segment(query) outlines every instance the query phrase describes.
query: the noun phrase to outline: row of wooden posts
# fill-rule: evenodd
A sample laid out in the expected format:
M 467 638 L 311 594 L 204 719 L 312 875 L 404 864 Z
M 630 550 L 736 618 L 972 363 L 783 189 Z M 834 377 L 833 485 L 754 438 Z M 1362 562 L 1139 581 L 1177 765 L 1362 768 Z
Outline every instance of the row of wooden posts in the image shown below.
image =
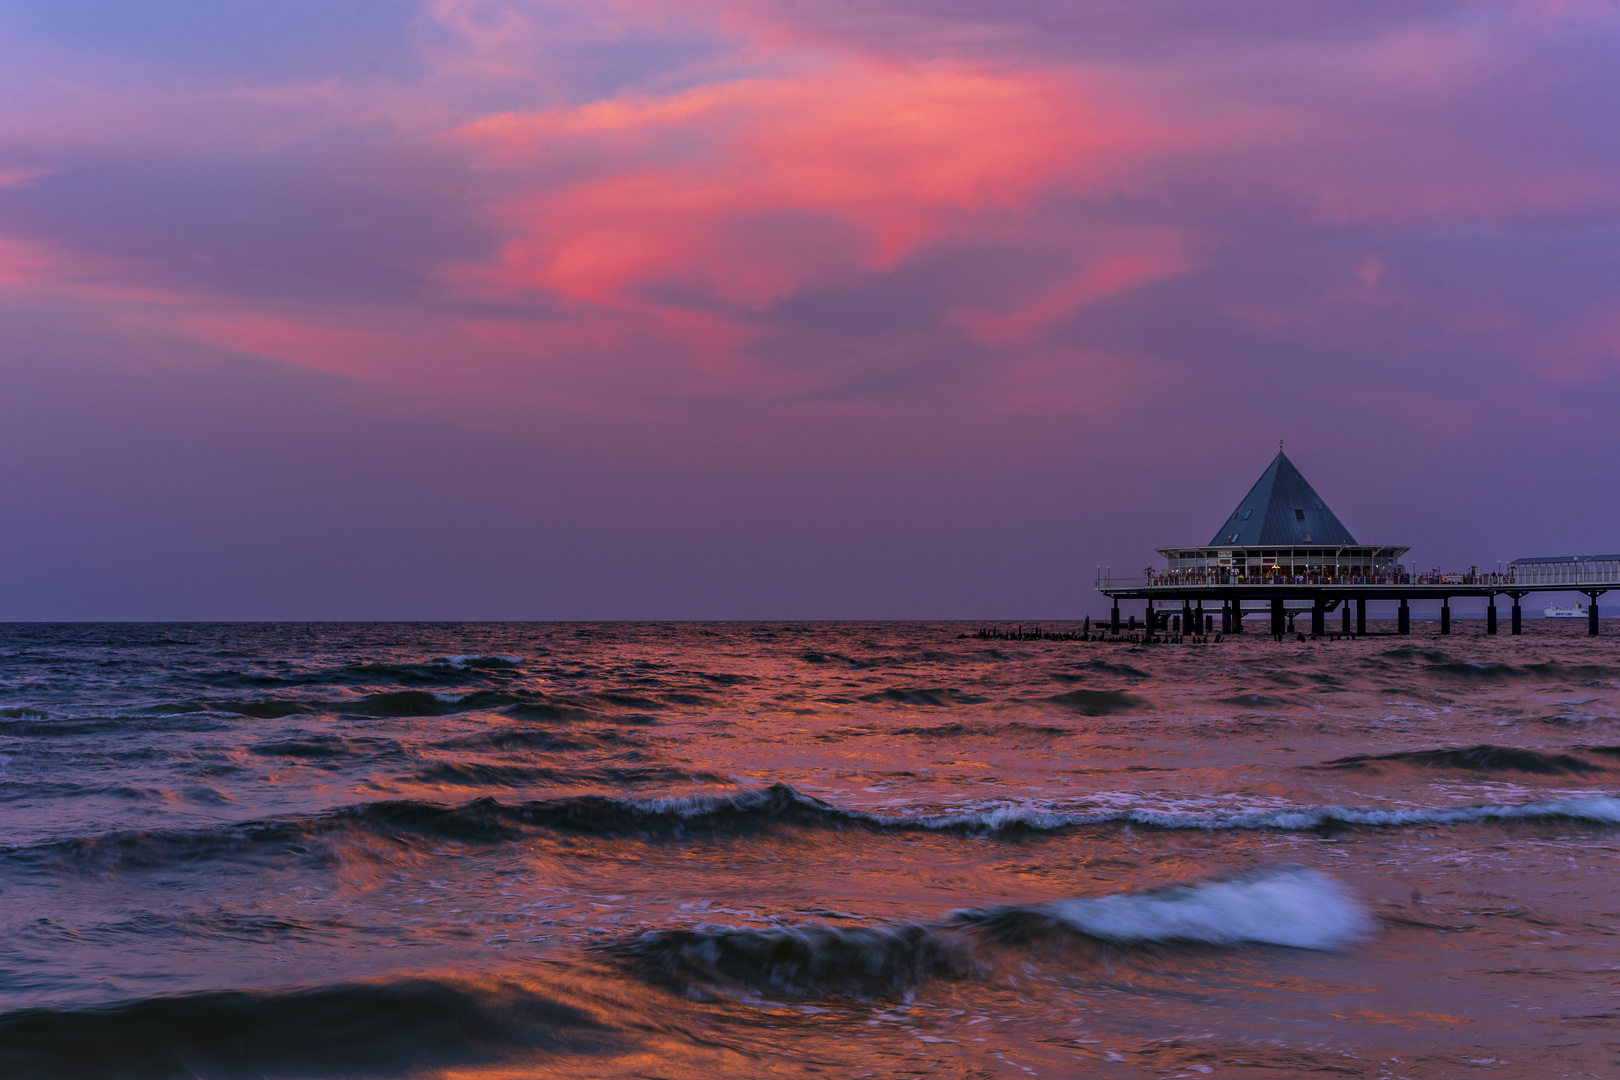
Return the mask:
M 1233 607 L 1224 603 L 1217 628 L 1217 617 L 1186 605 L 1181 613 L 1152 609 L 1139 628 L 1135 614 L 1123 621 L 1117 603 L 1113 607 L 1110 620 L 1098 623 L 1095 631 L 1088 615 L 1079 631 L 1051 631 L 1036 625 L 995 626 L 957 635 L 965 639 L 1017 641 L 1152 641 L 1193 639 L 1220 641 L 1226 636 L 1243 634 L 1242 621 Z M 1356 599 L 1353 631 L 1350 599 L 1341 601 L 1341 631 L 1334 633 L 1327 632 L 1325 610 L 1320 604 L 1309 610 L 1311 639 L 1367 636 L 1366 599 Z M 1294 631 L 1294 618 L 1307 612 L 1288 613 L 1281 601 L 1274 601 L 1270 611 L 1270 636 L 1279 641 L 1288 636 L 1305 640 L 1305 634 Z M 1412 631 L 1409 603 L 1403 597 L 1398 605 L 1396 634 L 1407 635 Z M 1451 634 L 1451 611 L 1449 603 L 1442 603 L 1439 633 Z M 1516 596 L 1512 607 L 1511 634 L 1522 634 L 1522 616 Z M 1497 634 L 1497 612 L 1494 602 L 1487 609 L 1486 634 Z
M 1178 631 L 1164 634 L 1149 634 L 1145 630 L 1137 631 L 1133 619 L 1130 631 L 1112 635 L 1100 628 L 1094 631 L 1089 628 L 1078 632 L 1046 631 L 1038 627 L 1027 630 L 1021 625 L 1011 629 L 1000 627 L 987 627 L 970 634 L 965 632 L 957 635 L 959 639 L 1010 641 L 1074 641 L 1137 644 L 1195 644 L 1218 643 L 1224 639 L 1221 633 L 1184 635 Z
M 1309 634 L 1313 638 L 1367 636 L 1367 598 L 1354 597 L 1354 616 L 1352 629 L 1352 597 L 1339 600 L 1341 628 L 1337 634 L 1329 634 L 1326 604 L 1319 600 L 1304 611 L 1288 612 L 1282 598 L 1270 601 L 1270 633 L 1276 639 L 1293 634 L 1295 616 L 1310 614 Z M 1219 616 L 1204 614 L 1201 603 L 1195 612 L 1190 602 L 1184 602 L 1181 613 L 1149 609 L 1146 627 L 1149 631 L 1185 624 L 1189 629 L 1203 628 L 1207 632 L 1213 632 L 1218 617 L 1220 631 L 1226 635 L 1244 633 L 1240 601 L 1223 602 Z M 1411 631 L 1411 612 L 1408 598 L 1400 596 L 1396 617 L 1397 635 L 1409 635 Z M 1448 635 L 1452 632 L 1452 612 L 1448 597 L 1442 597 L 1439 621 L 1439 634 Z M 1512 595 L 1510 632 L 1514 635 L 1522 634 L 1522 612 L 1517 593 Z M 1491 598 L 1486 610 L 1486 634 L 1498 634 L 1498 615 L 1495 597 Z M 1597 605 L 1595 595 L 1588 612 L 1588 631 L 1594 635 L 1598 633 Z M 1110 629 L 1115 635 L 1122 632 L 1120 610 L 1116 599 L 1111 612 Z M 1129 625 L 1134 626 L 1136 618 L 1132 615 Z

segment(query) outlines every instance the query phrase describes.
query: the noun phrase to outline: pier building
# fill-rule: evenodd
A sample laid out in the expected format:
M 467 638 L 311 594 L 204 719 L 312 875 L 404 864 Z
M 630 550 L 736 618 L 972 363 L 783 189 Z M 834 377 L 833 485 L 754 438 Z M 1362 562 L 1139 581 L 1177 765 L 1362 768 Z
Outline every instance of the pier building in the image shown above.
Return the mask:
M 1327 581 L 1380 576 L 1398 571 L 1398 559 L 1409 549 L 1404 546 L 1360 545 L 1281 449 L 1275 458 L 1206 547 L 1156 549 L 1168 564 L 1164 576 L 1180 580 L 1216 580 L 1222 583 L 1307 577 Z
M 1206 546 L 1157 548 L 1167 565 L 1138 577 L 1120 578 L 1098 574 L 1095 587 L 1112 600 L 1111 629 L 1120 632 L 1120 600 L 1143 600 L 1149 633 L 1176 619 L 1189 633 L 1212 628 L 1217 616 L 1223 633 L 1242 633 L 1245 616 L 1268 613 L 1272 635 L 1288 632 L 1296 616 L 1310 612 L 1312 635 L 1325 635 L 1329 613 L 1338 611 L 1342 634 L 1365 634 L 1368 600 L 1396 601 L 1398 633 L 1410 634 L 1412 599 L 1440 600 L 1440 633 L 1450 634 L 1452 597 L 1487 598 L 1487 634 L 1497 634 L 1497 595 L 1511 598 L 1511 633 L 1522 633 L 1521 597 L 1532 592 L 1577 591 L 1589 596 L 1588 630 L 1598 634 L 1598 597 L 1620 585 L 1620 555 L 1552 557 L 1514 560 L 1505 571 L 1481 573 L 1473 566 L 1465 573 L 1419 573 L 1400 562 L 1408 546 L 1358 543 L 1279 446 L 1279 453 Z

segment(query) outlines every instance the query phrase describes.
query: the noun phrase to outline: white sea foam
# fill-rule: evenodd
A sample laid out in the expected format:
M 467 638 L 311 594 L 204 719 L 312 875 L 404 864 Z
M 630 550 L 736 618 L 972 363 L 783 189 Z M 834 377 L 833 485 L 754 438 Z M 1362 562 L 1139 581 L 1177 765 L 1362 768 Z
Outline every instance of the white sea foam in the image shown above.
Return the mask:
M 517 665 L 523 663 L 524 657 L 499 654 L 457 654 L 441 658 L 443 662 L 455 667 L 461 668 L 480 662 L 487 664 L 497 664 L 502 666 Z
M 769 788 L 751 788 L 733 793 L 697 794 L 645 799 L 624 800 L 625 804 L 645 814 L 671 815 L 683 818 L 697 818 L 733 809 L 746 811 L 775 809 L 787 804 L 831 811 L 856 819 L 880 821 L 885 819 L 858 811 L 843 811 L 783 785 L 775 785 Z
M 1038 804 L 1005 804 L 948 814 L 907 814 L 850 809 L 826 803 L 781 784 L 735 792 L 624 800 L 624 804 L 643 814 L 695 819 L 730 812 L 757 813 L 767 817 L 809 810 L 830 819 L 879 827 L 992 834 L 1019 830 L 1048 831 L 1081 826 L 1118 824 L 1167 829 L 1302 831 L 1336 826 L 1429 827 L 1498 821 L 1570 821 L 1620 826 L 1620 797 L 1585 794 L 1519 803 L 1393 808 L 1276 805 L 1244 808 L 1223 797 L 1211 808 L 1197 808 L 1197 800 L 1183 800 L 1172 807 L 1119 806 L 1094 809 L 1060 809 Z
M 1327 950 L 1363 937 L 1370 921 L 1353 895 L 1335 880 L 1305 867 L 1283 866 L 1257 873 L 1194 885 L 1091 898 L 1076 898 L 1047 903 L 1036 908 L 1075 930 L 1100 939 L 1129 944 L 1176 941 L 1192 941 L 1223 945 L 1254 943 Z
M 1331 805 L 1317 807 L 1303 806 L 1241 811 L 1176 811 L 1141 808 L 1095 812 L 1046 810 L 1028 806 L 1002 806 L 969 813 L 918 816 L 900 819 L 929 829 L 978 829 L 989 832 L 1020 828 L 1047 830 L 1077 826 L 1115 823 L 1174 829 L 1231 830 L 1306 830 L 1338 825 L 1421 827 L 1496 821 L 1574 820 L 1602 824 L 1620 824 L 1620 798 L 1609 796 L 1580 796 L 1513 804 L 1488 804 L 1445 807 L 1375 808 Z

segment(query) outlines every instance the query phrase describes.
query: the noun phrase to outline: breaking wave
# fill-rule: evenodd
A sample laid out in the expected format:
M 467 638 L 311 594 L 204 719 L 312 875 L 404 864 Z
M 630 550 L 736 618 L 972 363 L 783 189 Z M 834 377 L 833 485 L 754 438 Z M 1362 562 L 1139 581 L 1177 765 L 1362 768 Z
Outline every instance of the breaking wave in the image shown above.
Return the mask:
M 410 798 L 362 803 L 318 815 L 262 820 L 199 829 L 120 832 L 24 847 L 0 848 L 0 859 L 139 867 L 225 856 L 249 857 L 278 848 L 308 855 L 307 843 L 347 832 L 408 844 L 447 839 L 470 843 L 505 843 L 541 829 L 595 836 L 676 840 L 784 827 L 955 833 L 960 835 L 1013 837 L 1081 827 L 1122 825 L 1157 829 L 1309 831 L 1350 827 L 1425 827 L 1496 822 L 1567 822 L 1620 826 L 1620 796 L 1577 796 L 1521 803 L 1395 809 L 1333 806 L 1190 812 L 1141 808 L 1063 811 L 1033 806 L 1006 805 L 952 814 L 885 814 L 839 807 L 803 794 L 782 783 L 738 792 L 639 799 L 590 794 L 512 804 L 485 797 L 455 807 Z M 474 771 L 425 774 L 441 782 L 500 783 L 511 774 Z M 627 781 L 636 770 L 628 770 L 615 781 Z
M 1355 898 L 1333 879 L 1305 867 L 1286 866 L 1193 885 L 1173 886 L 1131 894 L 1059 900 L 1027 909 L 1014 908 L 962 917 L 992 923 L 1006 913 L 1041 915 L 1077 932 L 1111 943 L 1136 945 L 1160 942 L 1194 942 L 1213 945 L 1265 944 L 1317 950 L 1336 948 L 1364 936 L 1370 923 Z
M 845 927 L 816 923 L 792 927 L 748 928 L 716 927 L 655 931 L 603 945 L 600 951 L 652 981 L 692 990 L 738 988 L 755 993 L 810 997 L 848 997 L 866 1000 L 907 995 L 929 978 L 973 976 L 993 967 L 996 947 L 1019 946 L 1026 950 L 1076 935 L 1095 943 L 1129 947 L 1189 944 L 1223 947 L 1265 945 L 1322 950 L 1339 948 L 1365 936 L 1371 923 L 1355 896 L 1334 880 L 1307 867 L 1283 866 L 1206 882 L 1096 897 L 1076 897 L 1046 903 L 959 911 L 942 920 Z
M 1037 806 L 1006 805 L 954 814 L 887 814 L 837 807 L 780 784 L 740 792 L 660 798 L 625 798 L 583 794 L 511 805 L 486 797 L 455 807 L 408 798 L 360 803 L 327 813 L 192 829 L 122 832 L 0 850 L 0 859 L 141 866 L 216 857 L 247 857 L 274 847 L 306 853 L 305 843 L 345 831 L 406 844 L 447 839 L 474 844 L 500 844 L 540 829 L 593 836 L 675 840 L 784 827 L 828 827 L 866 831 L 952 832 L 964 836 L 1015 836 L 1091 826 L 1304 832 L 1339 827 L 1428 827 L 1478 823 L 1549 823 L 1620 824 L 1620 797 L 1585 795 L 1502 805 L 1420 806 L 1398 810 L 1360 806 L 1289 806 L 1248 811 L 1086 810 L 1062 811 Z

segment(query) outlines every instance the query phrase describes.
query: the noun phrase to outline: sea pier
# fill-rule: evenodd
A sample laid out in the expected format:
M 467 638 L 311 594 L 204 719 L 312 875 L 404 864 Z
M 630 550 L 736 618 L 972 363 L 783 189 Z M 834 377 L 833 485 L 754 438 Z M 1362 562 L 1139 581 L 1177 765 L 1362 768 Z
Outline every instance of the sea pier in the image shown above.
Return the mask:
M 1440 601 L 1440 634 L 1451 634 L 1451 600 L 1470 597 L 1487 599 L 1486 633 L 1498 633 L 1498 596 L 1511 599 L 1510 633 L 1522 634 L 1522 598 L 1536 592 L 1578 592 L 1588 596 L 1588 633 L 1599 633 L 1598 597 L 1620 586 L 1620 554 L 1521 558 L 1496 572 L 1420 573 L 1398 561 L 1410 549 L 1404 546 L 1358 544 L 1279 447 L 1280 452 L 1209 545 L 1158 549 L 1168 565 L 1162 570 L 1149 567 L 1139 577 L 1114 577 L 1099 570 L 1094 587 L 1113 601 L 1108 631 L 1117 637 L 1121 631 L 1120 601 L 1143 601 L 1146 632 L 1175 628 L 1176 632 L 1241 634 L 1246 616 L 1267 614 L 1272 635 L 1289 634 L 1295 617 L 1309 612 L 1311 636 L 1325 636 L 1330 615 L 1337 612 L 1341 635 L 1365 635 L 1368 602 L 1395 603 L 1398 634 L 1410 634 L 1412 601 Z
M 1486 598 L 1486 634 L 1498 634 L 1498 596 L 1510 599 L 1509 632 L 1522 634 L 1522 597 L 1538 592 L 1579 592 L 1588 596 L 1587 620 L 1589 634 L 1598 634 L 1597 598 L 1620 585 L 1620 555 L 1603 557 L 1609 566 L 1554 575 L 1534 572 L 1544 560 L 1520 560 L 1513 570 L 1497 573 L 1351 575 L 1347 578 L 1327 574 L 1194 577 L 1158 574 L 1132 578 L 1098 577 L 1094 586 L 1113 600 L 1109 631 L 1120 633 L 1120 600 L 1145 600 L 1144 625 L 1156 629 L 1176 618 L 1182 628 L 1218 629 L 1224 634 L 1243 633 L 1243 619 L 1257 614 L 1269 614 L 1271 634 L 1284 634 L 1297 616 L 1310 613 L 1312 635 L 1325 635 L 1330 614 L 1337 613 L 1341 634 L 1366 634 L 1368 601 L 1395 603 L 1398 634 L 1410 634 L 1412 601 L 1440 601 L 1440 634 L 1451 634 L 1451 600 L 1458 598 Z M 1516 568 L 1527 562 L 1526 573 Z

